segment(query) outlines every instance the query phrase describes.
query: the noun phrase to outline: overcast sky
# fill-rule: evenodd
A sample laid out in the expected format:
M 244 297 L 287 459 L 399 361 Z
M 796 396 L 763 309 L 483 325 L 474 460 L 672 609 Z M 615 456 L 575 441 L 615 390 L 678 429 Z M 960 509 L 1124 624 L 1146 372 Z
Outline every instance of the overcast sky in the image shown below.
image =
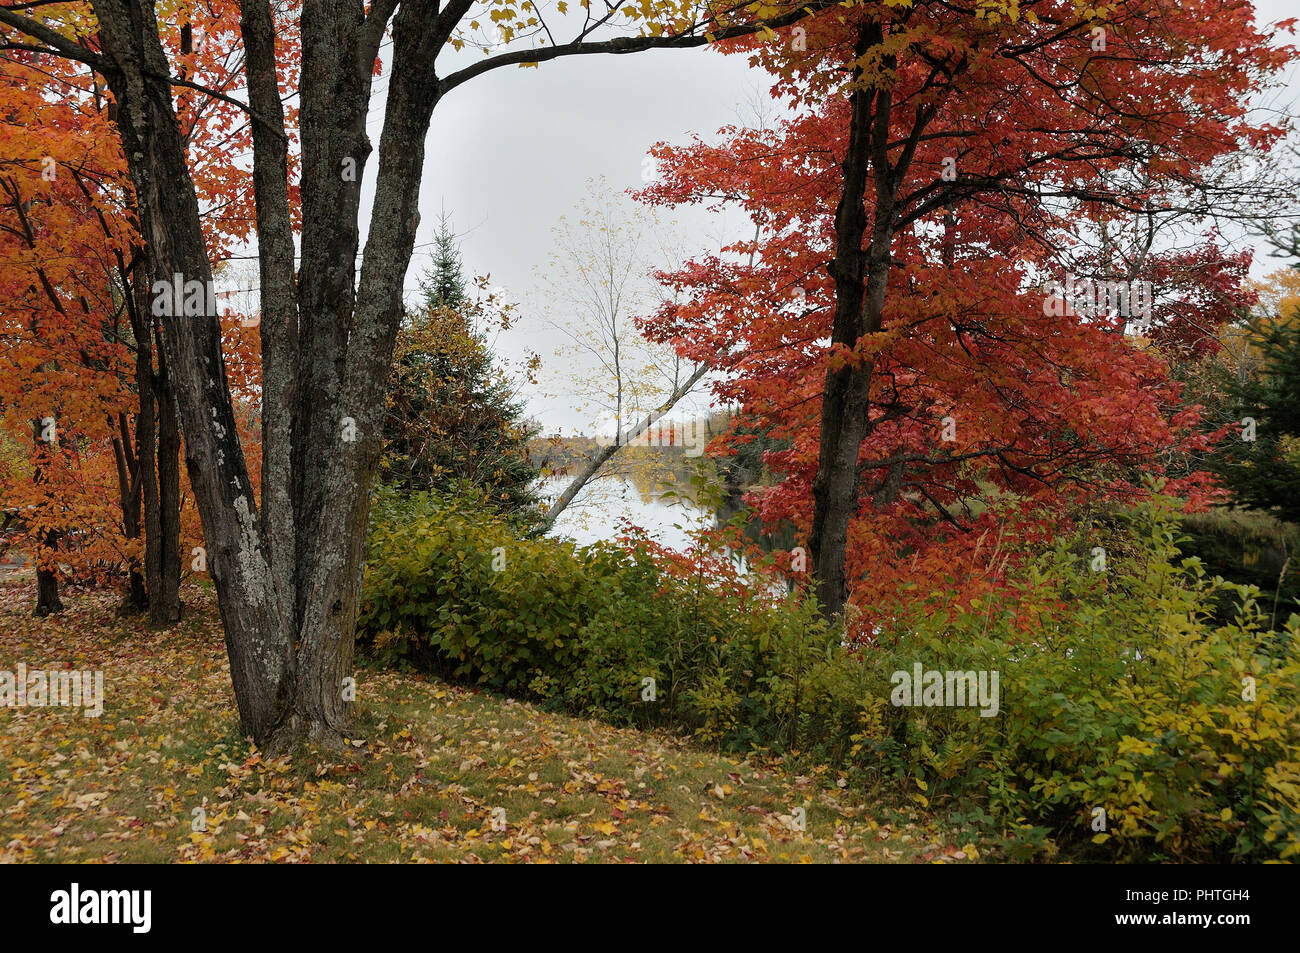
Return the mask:
M 502 358 L 519 360 L 527 347 L 542 354 L 552 378 L 562 370 L 551 354 L 563 339 L 540 318 L 539 277 L 553 248 L 552 226 L 582 201 L 588 179 L 603 176 L 614 189 L 640 186 L 643 159 L 651 145 L 662 140 L 684 142 L 694 132 L 711 139 L 718 128 L 746 116 L 748 105 L 769 88 L 766 73 L 748 68 L 745 58 L 698 49 L 566 58 L 533 69 L 503 68 L 479 76 L 450 93 L 435 111 L 428 142 L 416 252 L 406 282 L 411 290 L 429 263 L 429 244 L 442 207 L 453 216 L 468 274 L 490 272 L 493 284 L 503 288 L 522 306 L 519 325 L 495 341 Z M 536 388 L 526 390 L 530 411 L 549 429 L 592 431 L 587 417 L 573 412 L 568 399 L 547 397 Z M 684 221 L 683 238 L 693 246 L 715 245 L 720 227 L 698 217 Z M 1258 0 L 1256 7 L 1265 23 L 1296 15 L 1295 0 Z M 369 131 L 377 152 L 386 80 L 377 82 Z M 1300 72 L 1292 69 L 1286 94 L 1272 105 L 1297 102 Z M 1261 263 L 1256 271 L 1277 266 L 1275 259 Z M 465 51 L 461 58 L 482 57 L 482 53 Z M 374 157 L 366 179 L 373 185 Z M 738 217 L 720 228 L 738 228 Z
M 421 225 L 417 245 L 429 242 L 443 206 L 453 217 L 468 275 L 490 273 L 493 285 L 504 287 L 520 304 L 520 323 L 495 341 L 504 358 L 520 360 L 526 347 L 541 354 L 549 393 L 578 358 L 558 361 L 553 352 L 566 342 L 542 317 L 539 291 L 554 244 L 553 226 L 585 198 L 588 180 L 603 176 L 613 190 L 641 187 L 642 162 L 651 146 L 660 140 L 685 141 L 694 130 L 710 136 L 721 126 L 738 121 L 740 109 L 763 87 L 764 75 L 748 68 L 742 56 L 725 57 L 702 49 L 643 53 L 626 56 L 572 57 L 531 69 L 505 68 L 482 75 L 452 92 L 435 110 L 421 197 Z M 529 388 L 529 410 L 549 428 L 590 429 L 589 417 L 572 412 L 570 399 L 545 397 L 537 388 Z M 418 248 L 406 283 L 411 287 L 429 264 L 430 248 Z M 708 240 L 707 226 L 698 215 L 683 228 L 698 246 Z

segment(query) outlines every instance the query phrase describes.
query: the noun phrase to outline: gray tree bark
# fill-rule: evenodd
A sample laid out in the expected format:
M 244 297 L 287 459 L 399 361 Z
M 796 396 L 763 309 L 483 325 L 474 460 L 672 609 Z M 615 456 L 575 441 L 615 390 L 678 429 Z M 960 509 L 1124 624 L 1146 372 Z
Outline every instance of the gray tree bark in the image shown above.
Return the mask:
M 262 297 L 263 409 L 263 476 L 261 508 L 254 498 L 234 420 L 215 311 L 189 317 L 167 307 L 161 315 L 161 358 L 165 360 L 220 609 L 241 725 L 256 741 L 281 750 L 306 739 L 336 747 L 348 736 L 350 718 L 342 682 L 352 671 L 353 643 L 370 495 L 381 449 L 384 400 L 402 302 L 403 281 L 414 246 L 425 141 L 434 108 L 447 92 L 488 70 L 563 56 L 705 45 L 709 24 L 699 23 L 679 35 L 591 41 L 585 33 L 573 42 L 499 54 L 440 78 L 434 62 L 473 0 L 373 0 L 368 13 L 360 0 L 303 0 L 301 19 L 302 266 L 295 275 L 287 173 L 287 140 L 275 71 L 275 31 L 268 0 L 241 0 L 241 26 L 254 146 L 254 176 Z M 84 61 L 105 77 L 117 103 L 116 117 L 133 183 L 150 279 L 208 284 L 212 276 L 200 228 L 198 204 L 173 106 L 168 61 L 159 40 L 153 5 L 145 0 L 94 0 L 101 52 L 92 51 L 13 11 L 0 8 L 0 20 L 58 53 Z M 361 177 L 371 146 L 365 130 L 373 64 L 391 19 L 392 59 L 369 228 L 359 271 Z M 766 23 L 781 28 L 830 3 L 818 1 Z M 761 27 L 754 23 L 714 29 L 717 38 L 750 34 Z
M 832 346 L 856 347 L 863 335 L 879 331 L 888 273 L 892 228 L 888 163 L 876 171 L 878 190 L 870 248 L 863 249 L 868 223 L 865 205 L 874 142 L 880 140 L 887 149 L 890 113 L 890 91 L 861 86 L 861 69 L 854 68 L 853 81 L 858 84 L 851 92 L 849 138 L 842 166 L 843 186 L 835 217 L 836 251 L 828 270 L 835 283 L 835 309 L 832 327 Z M 869 361 L 849 364 L 827 370 L 820 422 L 819 466 L 813 483 L 814 510 L 809 542 L 818 602 L 828 619 L 838 616 L 846 604 L 848 593 L 846 562 L 848 527 L 858 508 L 858 454 L 869 428 L 869 393 L 873 364 Z M 855 52 L 859 58 L 884 39 L 878 24 L 868 24 L 861 31 Z

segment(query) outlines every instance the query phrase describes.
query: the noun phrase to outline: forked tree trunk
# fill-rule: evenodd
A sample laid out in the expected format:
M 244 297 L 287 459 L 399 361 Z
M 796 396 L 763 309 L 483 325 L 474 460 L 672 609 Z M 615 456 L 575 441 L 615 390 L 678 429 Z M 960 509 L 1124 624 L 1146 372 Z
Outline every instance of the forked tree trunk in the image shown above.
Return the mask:
M 171 387 L 167 378 L 165 357 L 159 353 L 155 371 L 155 345 L 160 343 L 151 313 L 152 301 L 143 272 L 137 272 L 131 291 L 133 300 L 128 309 L 136 344 L 135 376 L 138 396 L 135 457 L 139 487 L 142 494 L 145 535 L 145 576 L 150 623 L 158 627 L 173 624 L 180 619 L 179 594 L 180 559 L 179 548 L 179 429 Z
M 260 537 L 256 507 L 238 439 L 220 345 L 220 329 L 215 311 L 186 318 L 165 296 L 151 295 L 151 304 L 161 302 L 164 347 L 176 392 L 178 415 L 187 436 L 187 464 L 202 520 L 208 552 L 207 561 L 217 590 L 242 725 L 256 738 L 268 737 L 284 708 L 280 693 L 290 670 L 292 646 L 282 601 L 273 590 Z M 118 103 L 117 120 L 135 189 L 140 230 L 148 250 L 149 276 L 170 282 L 176 274 L 206 290 L 212 278 L 199 219 L 198 204 L 172 102 L 169 65 L 160 44 L 152 5 L 138 0 L 106 0 L 95 4 L 104 58 L 104 73 Z
M 348 734 L 349 706 L 343 686 L 352 669 L 352 649 L 371 488 L 380 453 L 384 391 L 401 309 L 402 282 L 414 245 L 424 140 L 439 88 L 432 60 L 446 37 L 426 28 L 437 7 L 428 2 L 406 4 L 393 23 L 394 56 L 367 251 L 354 297 L 360 170 L 370 149 L 364 129 L 372 67 L 390 3 L 373 23 L 351 31 L 336 28 L 356 15 L 353 3 L 309 1 L 303 15 L 303 233 L 301 274 L 295 287 L 283 120 L 274 70 L 273 28 L 267 3 L 251 0 L 242 9 L 251 106 L 259 118 L 254 125 L 256 194 L 263 281 L 265 520 L 260 520 L 238 439 L 226 381 L 215 309 L 187 317 L 162 300 L 163 350 L 185 439 L 186 459 L 207 542 L 207 560 L 218 594 L 242 725 L 257 740 L 285 748 L 303 737 L 336 745 Z M 96 4 L 108 81 L 115 95 L 153 279 L 208 286 L 211 279 L 182 141 L 178 133 L 152 6 L 138 0 L 105 0 Z M 353 160 L 353 175 L 345 175 L 344 158 Z
M 890 159 L 893 101 L 888 85 L 869 88 L 861 84 L 861 67 L 855 67 L 850 102 L 850 126 L 845 158 L 842 164 L 843 188 L 835 216 L 836 252 L 828 270 L 835 283 L 835 306 L 831 342 L 853 352 L 882 328 L 893 241 L 897 228 L 897 191 L 910 165 L 921 136 L 937 112 L 939 99 L 917 108 L 914 121 L 893 165 Z M 849 596 L 847 565 L 849 528 L 860 507 L 859 460 L 862 444 L 871 431 L 870 392 L 874 361 L 859 355 L 827 372 L 821 419 L 818 470 L 813 483 L 814 509 L 810 545 L 817 594 L 824 616 L 834 620 L 843 611 Z M 860 31 L 855 51 L 859 59 L 885 39 L 879 23 L 866 23 Z M 882 55 L 883 77 L 894 75 L 896 56 Z M 868 196 L 871 200 L 870 219 L 865 208 Z

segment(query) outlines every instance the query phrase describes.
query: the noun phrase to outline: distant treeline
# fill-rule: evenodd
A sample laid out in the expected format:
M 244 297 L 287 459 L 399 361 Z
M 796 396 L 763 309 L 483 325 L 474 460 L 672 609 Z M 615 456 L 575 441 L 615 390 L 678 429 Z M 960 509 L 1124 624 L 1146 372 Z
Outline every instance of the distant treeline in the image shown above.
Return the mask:
M 620 451 L 620 456 L 669 467 L 684 472 L 689 469 L 691 460 L 702 458 L 709 441 L 726 431 L 730 415 L 723 412 L 685 422 L 666 419 L 658 422 Z M 577 472 L 613 439 L 612 435 L 599 437 L 575 435 L 571 436 L 537 436 L 528 442 L 530 457 L 541 466 L 543 476 L 565 476 Z

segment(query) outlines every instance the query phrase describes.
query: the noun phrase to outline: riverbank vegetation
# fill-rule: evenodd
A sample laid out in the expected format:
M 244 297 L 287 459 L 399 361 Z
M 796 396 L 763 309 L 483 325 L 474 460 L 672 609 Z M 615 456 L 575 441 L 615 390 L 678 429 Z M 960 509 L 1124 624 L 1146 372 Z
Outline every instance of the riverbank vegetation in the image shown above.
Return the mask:
M 1300 843 L 1300 758 L 1296 757 L 1294 713 L 1300 700 L 1297 618 L 1275 631 L 1257 590 L 1208 577 L 1199 561 L 1181 556 L 1179 520 L 1171 500 L 1157 496 L 1110 525 L 1103 558 L 1094 552 L 1097 535 L 1062 540 L 1044 553 L 992 538 L 973 564 L 955 568 L 953 577 L 986 574 L 1014 561 L 1008 584 L 971 599 L 953 595 L 969 589 L 905 590 L 896 601 L 875 606 L 867 639 L 824 624 L 811 600 L 773 594 L 774 560 L 755 561 L 742 576 L 729 553 L 704 540 L 685 554 L 665 554 L 635 532 L 619 543 L 575 550 L 559 540 L 520 540 L 500 517 L 426 495 L 379 507 L 358 627 L 363 643 L 382 661 L 619 725 L 670 729 L 725 752 L 774 754 L 839 771 L 849 786 L 887 793 L 973 824 L 1013 856 L 1226 861 L 1290 858 Z M 916 671 L 994 674 L 997 681 L 954 705 L 953 692 L 899 697 L 899 674 Z M 1215 599 L 1228 596 L 1236 607 L 1230 622 L 1214 622 Z

